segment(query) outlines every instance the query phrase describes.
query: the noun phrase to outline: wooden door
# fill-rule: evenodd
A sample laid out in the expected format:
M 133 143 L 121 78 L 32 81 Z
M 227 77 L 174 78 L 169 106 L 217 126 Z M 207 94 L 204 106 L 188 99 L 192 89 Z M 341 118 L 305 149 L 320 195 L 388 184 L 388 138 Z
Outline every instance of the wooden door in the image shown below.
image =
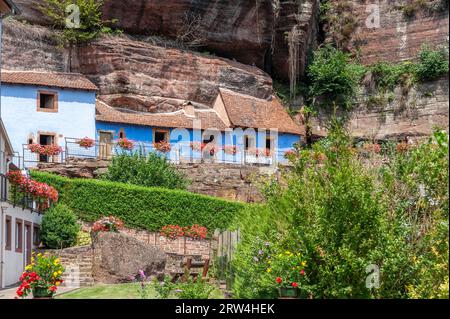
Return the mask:
M 112 155 L 112 150 L 113 134 L 110 132 L 99 132 L 99 158 L 102 159 L 110 159 Z

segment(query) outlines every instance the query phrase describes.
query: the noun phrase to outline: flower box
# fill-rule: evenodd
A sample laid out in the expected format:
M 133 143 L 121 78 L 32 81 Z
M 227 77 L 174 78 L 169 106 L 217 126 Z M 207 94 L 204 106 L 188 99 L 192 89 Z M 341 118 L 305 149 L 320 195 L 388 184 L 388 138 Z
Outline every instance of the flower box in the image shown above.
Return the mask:
M 84 138 L 78 141 L 78 145 L 86 149 L 92 148 L 95 144 L 95 142 L 94 140 L 87 137 Z
M 117 141 L 117 145 L 121 148 L 125 150 L 132 150 L 134 147 L 134 142 L 126 138 L 122 138 Z

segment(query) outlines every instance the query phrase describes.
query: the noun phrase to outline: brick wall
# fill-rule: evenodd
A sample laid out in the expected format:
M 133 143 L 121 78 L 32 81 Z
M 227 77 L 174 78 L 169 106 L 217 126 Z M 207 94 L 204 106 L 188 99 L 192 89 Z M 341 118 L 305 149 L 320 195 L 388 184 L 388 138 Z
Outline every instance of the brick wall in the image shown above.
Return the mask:
M 155 246 L 167 253 L 182 255 L 200 255 L 204 259 L 211 259 L 212 253 L 211 249 L 212 245 L 210 240 L 192 240 L 188 238 L 179 238 L 172 240 L 162 236 L 158 233 L 141 230 L 125 229 L 120 231 L 126 234 L 137 239 L 147 243 L 147 244 Z

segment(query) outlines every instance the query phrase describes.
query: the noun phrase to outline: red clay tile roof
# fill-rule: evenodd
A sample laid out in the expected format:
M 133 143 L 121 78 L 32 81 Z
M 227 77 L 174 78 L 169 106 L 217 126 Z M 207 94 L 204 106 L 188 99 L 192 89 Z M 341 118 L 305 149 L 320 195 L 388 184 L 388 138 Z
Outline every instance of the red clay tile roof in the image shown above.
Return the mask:
M 170 113 L 148 113 L 129 111 L 123 111 L 109 106 L 105 103 L 101 101 L 97 101 L 96 108 L 96 120 L 99 121 L 117 123 L 130 124 L 169 128 L 183 128 L 192 129 L 196 118 L 201 120 L 201 129 L 217 129 L 221 131 L 225 130 L 227 128 L 225 124 L 214 110 L 210 109 L 204 110 L 196 110 L 195 117 L 186 115 L 185 111 L 181 110 Z
M 297 125 L 289 115 L 286 110 L 276 97 L 273 97 L 269 100 L 260 99 L 250 96 L 238 93 L 225 89 L 220 89 L 220 94 L 221 96 L 230 121 L 234 127 L 253 128 L 278 129 L 279 132 L 290 133 L 302 135 L 305 135 L 305 127 Z
M 43 86 L 64 88 L 81 90 L 96 91 L 98 90 L 97 86 L 94 84 L 82 74 L 74 73 L 56 73 L 32 71 L 14 71 L 2 70 L 1 75 L 1 82 L 12 84 Z

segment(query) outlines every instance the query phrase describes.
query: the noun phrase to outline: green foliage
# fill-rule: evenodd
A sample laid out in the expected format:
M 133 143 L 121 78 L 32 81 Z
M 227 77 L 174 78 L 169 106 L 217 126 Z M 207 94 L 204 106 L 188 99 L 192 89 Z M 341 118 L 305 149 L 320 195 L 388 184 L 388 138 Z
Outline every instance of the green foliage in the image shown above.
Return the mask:
M 144 156 L 138 152 L 131 154 L 121 154 L 114 157 L 107 172 L 100 178 L 105 180 L 149 187 L 159 187 L 171 189 L 186 189 L 188 182 L 183 174 L 177 171 L 174 166 L 167 162 L 165 158 L 154 153 L 147 154 L 149 156 Z
M 114 182 L 84 179 L 70 179 L 33 170 L 32 175 L 34 179 L 53 185 L 60 192 L 60 201 L 75 211 L 81 219 L 88 221 L 95 221 L 102 217 L 111 215 L 122 219 L 126 226 L 158 231 L 164 226 L 172 224 L 177 224 L 181 226 L 189 226 L 197 224 L 207 227 L 209 231 L 226 228 L 230 224 L 237 213 L 244 208 L 245 204 L 187 192 L 180 190 L 171 190 L 160 188 L 150 188 Z
M 448 63 L 448 53 L 446 49 L 434 50 L 430 49 L 428 46 L 424 45 L 419 54 L 419 62 L 402 62 L 397 64 L 385 62 L 378 62 L 369 67 L 378 88 L 384 90 L 394 90 L 395 86 L 409 87 L 413 84 L 419 81 L 421 82 L 435 79 L 443 75 L 448 73 L 449 64 Z
M 84 246 L 91 245 L 92 242 L 90 233 L 89 232 L 80 230 L 77 235 L 76 244 L 76 246 Z
M 394 64 L 386 62 L 379 62 L 370 66 L 370 70 L 374 78 L 376 84 L 378 88 L 385 90 L 394 90 L 395 87 L 399 85 L 404 86 L 414 82 L 415 82 L 415 77 L 414 77 L 416 65 L 412 62 L 403 62 L 398 64 Z
M 180 282 L 174 285 L 176 296 L 180 299 L 208 299 L 213 291 L 216 290 L 214 286 L 204 281 L 199 279 L 195 280 L 190 276 L 186 281 Z
M 77 222 L 77 216 L 66 206 L 60 204 L 49 209 L 43 216 L 41 227 L 41 238 L 44 244 L 49 248 L 56 249 L 69 247 L 76 243 L 78 234 L 80 227 Z
M 171 280 L 170 276 L 164 274 L 164 278 L 162 282 L 161 282 L 156 278 L 154 278 L 152 282 L 152 286 L 156 293 L 158 299 L 168 299 L 174 289 L 174 285 L 171 281 Z
M 419 55 L 419 62 L 416 68 L 416 74 L 419 80 L 424 81 L 428 80 L 432 80 L 448 73 L 449 69 L 448 51 L 444 49 L 436 50 L 432 50 L 427 46 L 423 46 Z
M 292 172 L 286 176 L 287 188 L 271 186 L 266 205 L 252 206 L 243 211 L 238 219 L 242 238 L 237 248 L 233 262 L 235 280 L 234 292 L 238 298 L 263 298 L 276 296 L 275 281 L 280 270 L 268 269 L 275 262 L 269 257 L 287 250 L 299 255 L 305 262 L 305 280 L 300 287 L 309 295 L 315 298 L 448 298 L 448 134 L 438 130 L 429 141 L 416 146 L 400 147 L 390 144 L 386 146 L 383 162 L 379 159 L 372 164 L 360 157 L 353 147 L 353 141 L 337 120 L 331 126 L 329 138 L 306 150 L 301 150 L 293 161 L 294 167 Z M 380 287 L 371 288 L 366 287 L 367 275 L 366 266 L 375 265 L 380 268 Z
M 311 98 L 317 98 L 321 97 L 325 99 L 324 104 L 331 105 L 335 103 L 345 109 L 350 109 L 359 83 L 365 72 L 365 68 L 358 64 L 352 63 L 349 55 L 330 46 L 326 46 L 318 50 L 314 53 L 314 59 L 308 68 L 307 73 L 310 85 L 309 89 L 309 94 Z
M 110 33 L 114 31 L 108 26 L 112 24 L 116 21 L 102 21 L 102 12 L 103 0 L 44 0 L 42 4 L 38 6 L 38 9 L 52 21 L 55 28 L 61 30 L 60 39 L 62 45 L 81 43 L 91 41 L 101 34 Z M 80 23 L 79 28 L 71 28 L 67 27 L 66 20 L 69 16 L 70 11 L 66 12 L 68 6 L 74 4 L 78 6 L 80 15 Z

